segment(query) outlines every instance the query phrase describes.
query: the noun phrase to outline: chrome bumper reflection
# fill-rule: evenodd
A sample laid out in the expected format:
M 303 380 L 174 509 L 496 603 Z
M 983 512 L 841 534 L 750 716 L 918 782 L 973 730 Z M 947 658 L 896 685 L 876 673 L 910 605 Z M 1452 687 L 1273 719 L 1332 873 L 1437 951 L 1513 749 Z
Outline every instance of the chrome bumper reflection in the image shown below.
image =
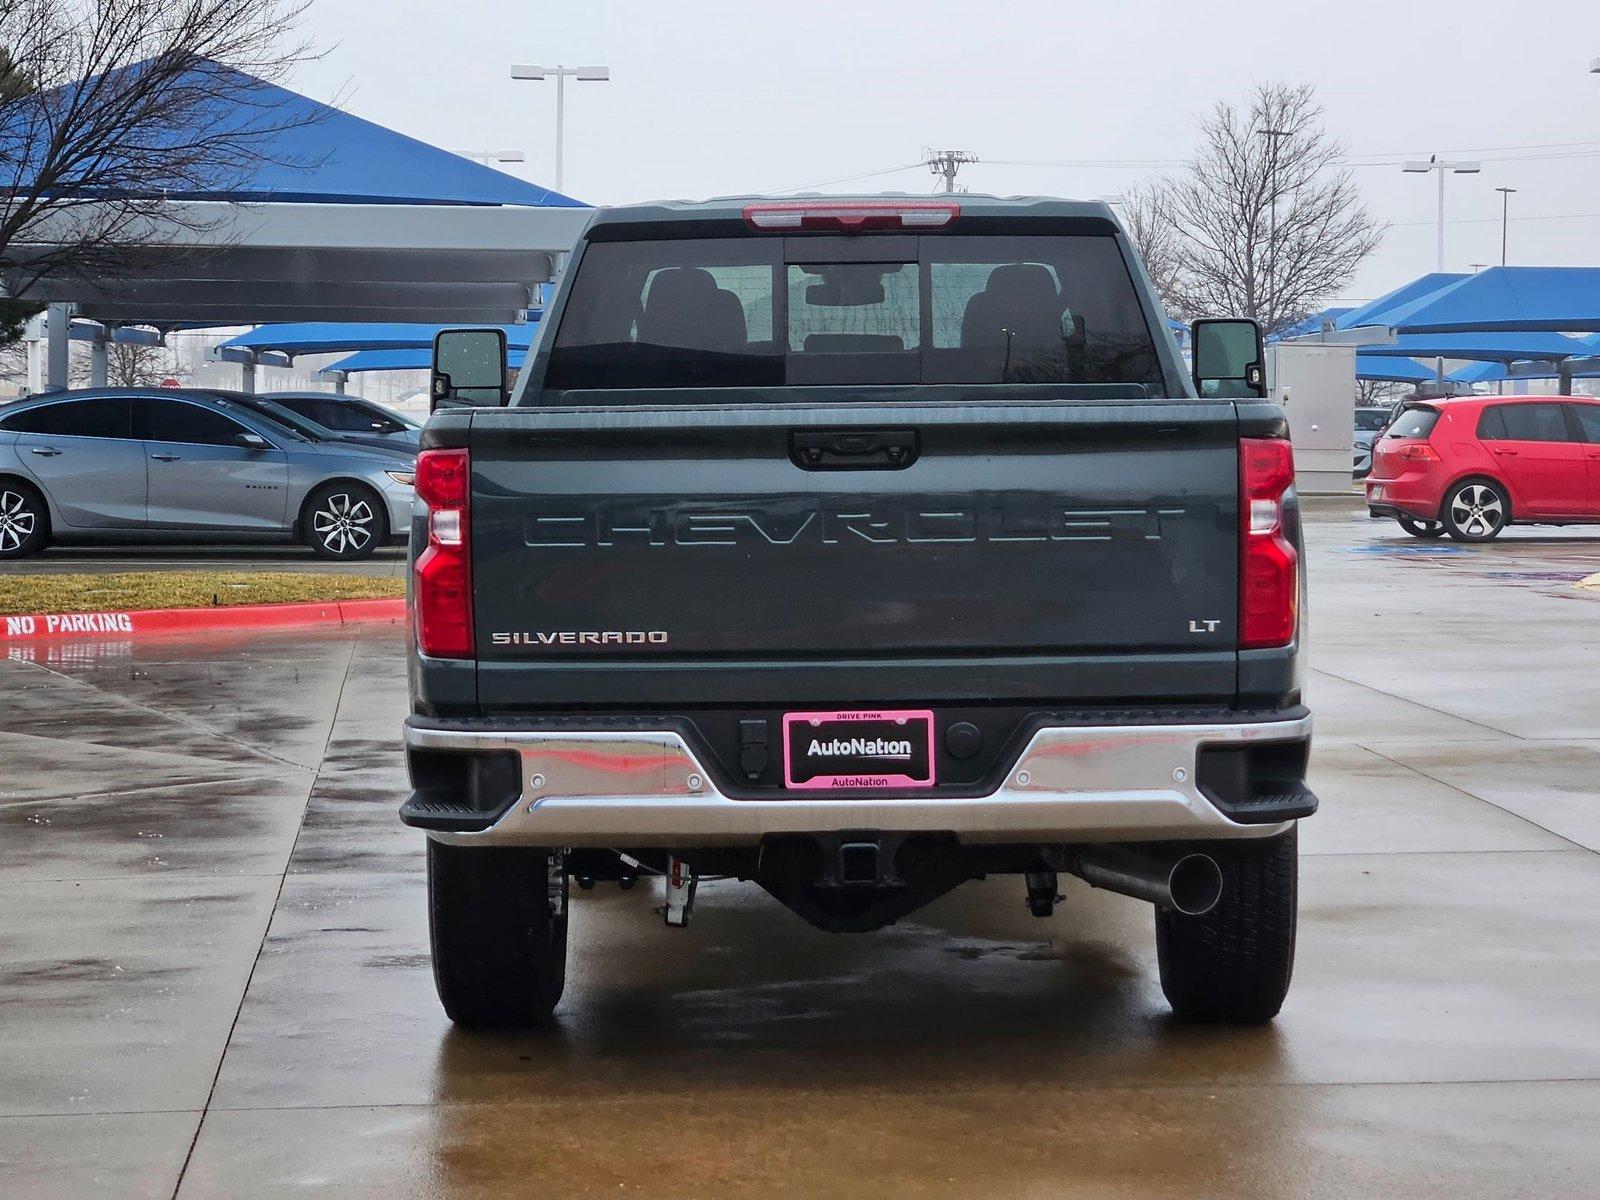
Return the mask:
M 478 833 L 430 832 L 428 836 L 451 843 L 583 846 L 747 844 L 769 834 L 829 832 L 848 829 L 953 832 L 967 842 L 1104 841 L 1272 836 L 1286 825 L 1240 825 L 1217 810 L 1195 787 L 1197 753 L 1202 746 L 1302 740 L 1312 731 L 1309 716 L 1291 720 L 1236 724 L 1050 727 L 1037 732 L 996 790 L 980 798 L 845 798 L 786 795 L 772 799 L 738 799 L 722 793 L 682 737 L 677 732 L 556 732 L 405 729 L 408 747 L 463 752 L 517 752 L 521 759 L 522 795 L 492 828 Z

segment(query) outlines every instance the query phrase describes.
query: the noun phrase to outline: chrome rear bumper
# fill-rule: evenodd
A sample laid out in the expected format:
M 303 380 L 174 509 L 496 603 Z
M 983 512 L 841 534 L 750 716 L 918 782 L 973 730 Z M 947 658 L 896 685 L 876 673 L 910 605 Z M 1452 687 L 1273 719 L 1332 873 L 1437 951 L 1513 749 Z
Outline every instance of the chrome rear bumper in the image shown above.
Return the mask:
M 904 798 L 783 796 L 771 799 L 740 799 L 723 793 L 682 736 L 674 731 L 531 731 L 406 727 L 405 738 L 410 749 L 474 753 L 517 752 L 521 794 L 492 826 L 479 832 L 429 831 L 429 836 L 453 844 L 592 847 L 754 844 L 766 835 L 822 833 L 866 829 L 902 832 L 950 832 L 971 843 L 1064 842 L 1252 838 L 1282 833 L 1288 823 L 1243 824 L 1222 813 L 1196 786 L 1198 752 L 1202 747 L 1305 740 L 1310 734 L 1310 716 L 1261 722 L 1173 725 L 1052 726 L 1038 730 L 995 791 L 977 798 L 921 797 Z

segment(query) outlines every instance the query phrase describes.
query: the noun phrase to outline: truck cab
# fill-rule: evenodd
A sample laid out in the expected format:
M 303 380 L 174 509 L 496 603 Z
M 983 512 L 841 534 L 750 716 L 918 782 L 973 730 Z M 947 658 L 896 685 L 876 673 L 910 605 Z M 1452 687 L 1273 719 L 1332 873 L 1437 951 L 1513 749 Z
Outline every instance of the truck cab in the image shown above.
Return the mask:
M 404 731 L 413 787 L 400 816 L 427 835 L 435 974 L 446 1011 L 464 1025 L 524 1024 L 550 1014 L 564 987 L 567 888 L 660 878 L 667 925 L 687 923 L 701 876 L 751 879 L 812 925 L 843 932 L 871 932 L 973 878 L 1014 874 L 1036 916 L 1052 915 L 1062 872 L 1154 904 L 1163 988 L 1182 1016 L 1265 1021 L 1281 1006 L 1293 961 L 1296 823 L 1317 808 L 1304 780 L 1311 724 L 1301 697 L 1304 572 L 1287 421 L 1264 397 L 1260 334 L 1249 321 L 1197 322 L 1193 371 L 1185 369 L 1137 255 L 1104 204 L 961 198 L 746 199 L 599 210 L 578 243 L 523 375 L 508 393 L 500 331 L 446 331 L 439 339 L 412 526 L 412 710 Z

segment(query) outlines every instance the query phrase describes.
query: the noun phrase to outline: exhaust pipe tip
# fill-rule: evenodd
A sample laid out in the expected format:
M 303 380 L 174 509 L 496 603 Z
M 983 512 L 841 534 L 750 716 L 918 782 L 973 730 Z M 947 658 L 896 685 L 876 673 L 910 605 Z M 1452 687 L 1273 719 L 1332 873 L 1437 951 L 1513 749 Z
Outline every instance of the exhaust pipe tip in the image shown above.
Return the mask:
M 1211 856 L 1200 853 L 1190 853 L 1177 860 L 1172 866 L 1167 882 L 1171 907 L 1182 915 L 1199 917 L 1211 912 L 1220 900 L 1223 888 L 1223 878 L 1219 865 Z
M 1083 847 L 1067 857 L 1065 868 L 1094 886 L 1148 901 L 1187 916 L 1203 916 L 1218 905 L 1224 886 L 1222 871 L 1214 858 L 1202 852 L 1189 852 L 1174 858 L 1113 845 Z

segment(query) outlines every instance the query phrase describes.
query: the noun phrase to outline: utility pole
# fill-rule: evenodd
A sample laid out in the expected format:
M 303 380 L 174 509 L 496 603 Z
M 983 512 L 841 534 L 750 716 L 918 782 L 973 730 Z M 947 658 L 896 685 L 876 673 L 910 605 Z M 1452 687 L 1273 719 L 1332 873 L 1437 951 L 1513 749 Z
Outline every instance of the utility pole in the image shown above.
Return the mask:
M 1277 245 L 1278 155 L 1279 140 L 1290 135 L 1290 130 L 1265 128 L 1257 131 L 1268 140 L 1270 160 L 1269 172 L 1270 205 L 1270 225 L 1267 261 L 1267 282 L 1264 315 L 1270 319 L 1274 314 L 1276 301 L 1275 288 L 1275 276 Z
M 962 165 L 978 163 L 979 159 L 976 155 L 969 152 L 957 150 L 945 150 L 937 151 L 925 148 L 923 152 L 923 162 L 935 176 L 943 177 L 944 185 L 943 190 L 947 193 L 954 193 L 957 173 Z
M 1508 219 L 1509 203 L 1509 196 L 1516 193 L 1517 189 L 1509 187 L 1499 187 L 1494 189 L 1501 194 L 1503 202 L 1502 223 L 1502 266 L 1507 265 Z

